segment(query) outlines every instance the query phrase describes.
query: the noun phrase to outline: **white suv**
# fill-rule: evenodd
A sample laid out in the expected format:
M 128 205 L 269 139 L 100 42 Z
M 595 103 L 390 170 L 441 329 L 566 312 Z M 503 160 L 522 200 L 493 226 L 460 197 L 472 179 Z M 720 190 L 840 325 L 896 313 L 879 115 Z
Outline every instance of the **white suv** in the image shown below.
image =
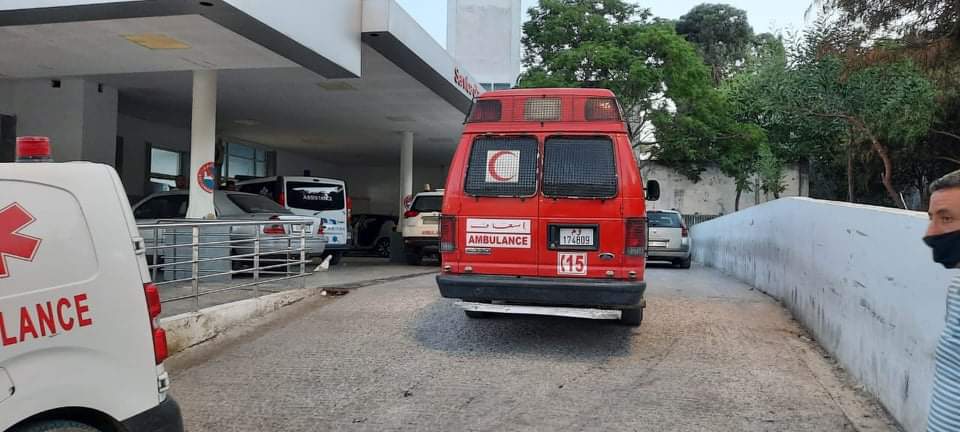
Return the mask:
M 414 199 L 409 210 L 405 212 L 402 225 L 402 234 L 404 242 L 404 251 L 406 262 L 411 265 L 419 265 L 425 256 L 439 254 L 439 222 L 443 198 L 443 190 L 423 192 L 417 194 Z

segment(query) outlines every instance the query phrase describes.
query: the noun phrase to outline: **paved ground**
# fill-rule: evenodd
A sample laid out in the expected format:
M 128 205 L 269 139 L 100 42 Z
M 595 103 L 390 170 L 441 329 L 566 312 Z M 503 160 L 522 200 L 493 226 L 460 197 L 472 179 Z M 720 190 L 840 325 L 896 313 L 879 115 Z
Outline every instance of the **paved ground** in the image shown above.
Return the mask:
M 536 317 L 502 317 L 485 320 L 469 320 L 447 300 L 439 298 L 431 275 L 362 288 L 336 300 L 318 298 L 292 307 L 227 338 L 184 353 L 167 364 L 173 375 L 173 394 L 181 403 L 190 432 L 215 431 L 435 430 L 616 431 L 879 431 L 896 430 L 876 405 L 844 384 L 844 379 L 780 306 L 765 296 L 711 270 L 696 267 L 688 271 L 664 268 L 649 270 L 648 312 L 643 326 L 635 330 L 608 322 Z

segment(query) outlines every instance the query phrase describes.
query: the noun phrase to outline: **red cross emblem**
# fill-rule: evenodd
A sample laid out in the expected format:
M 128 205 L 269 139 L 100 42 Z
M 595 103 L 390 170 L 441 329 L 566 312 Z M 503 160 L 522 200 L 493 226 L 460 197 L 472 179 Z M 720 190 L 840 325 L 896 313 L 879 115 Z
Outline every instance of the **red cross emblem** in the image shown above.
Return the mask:
M 19 233 L 20 230 L 33 223 L 36 219 L 21 206 L 17 202 L 0 209 L 0 279 L 9 277 L 6 258 L 10 257 L 32 262 L 41 243 L 40 239 Z

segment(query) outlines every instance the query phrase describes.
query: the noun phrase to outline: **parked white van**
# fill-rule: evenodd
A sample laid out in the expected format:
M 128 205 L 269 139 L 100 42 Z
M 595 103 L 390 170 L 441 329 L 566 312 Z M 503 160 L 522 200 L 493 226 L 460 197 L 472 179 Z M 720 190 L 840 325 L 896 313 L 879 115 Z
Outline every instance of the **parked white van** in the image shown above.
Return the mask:
M 344 253 L 350 248 L 351 242 L 350 218 L 351 206 L 345 182 L 339 179 L 299 176 L 277 176 L 242 180 L 237 183 L 237 189 L 242 192 L 255 193 L 269 197 L 298 216 L 309 217 L 315 220 L 314 226 L 321 230 L 326 242 L 324 255 L 332 255 L 331 264 L 337 264 Z
M 0 163 L 0 430 L 16 432 L 70 431 L 75 432 L 179 432 L 183 430 L 179 407 L 169 395 L 170 381 L 162 363 L 167 356 L 166 334 L 156 321 L 161 310 L 158 288 L 151 283 L 141 238 L 122 185 L 114 169 L 104 164 L 81 163 Z M 28 146 L 33 160 L 40 151 L 49 156 L 49 144 L 36 140 Z M 22 157 L 18 141 L 18 160 L 32 159 Z

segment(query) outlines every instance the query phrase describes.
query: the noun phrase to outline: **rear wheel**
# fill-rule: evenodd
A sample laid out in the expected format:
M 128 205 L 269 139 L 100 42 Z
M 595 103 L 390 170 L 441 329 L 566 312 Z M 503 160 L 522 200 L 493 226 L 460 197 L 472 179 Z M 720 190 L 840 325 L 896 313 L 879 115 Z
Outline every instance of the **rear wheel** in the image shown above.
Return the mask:
M 79 422 L 59 420 L 51 420 L 31 424 L 20 427 L 14 428 L 12 432 L 101 432 L 100 430 Z
M 691 266 L 692 257 L 687 257 L 686 259 L 682 259 L 674 263 L 674 266 L 678 268 L 685 269 L 689 269 Z
M 380 238 L 376 243 L 374 250 L 377 256 L 385 258 L 389 258 L 390 254 L 390 238 Z
M 481 319 L 490 317 L 490 314 L 482 311 L 464 310 L 465 315 L 469 318 L 474 319 Z
M 621 311 L 621 316 L 619 322 L 623 325 L 634 327 L 640 326 L 643 319 L 643 308 L 641 307 L 631 309 L 625 309 Z

